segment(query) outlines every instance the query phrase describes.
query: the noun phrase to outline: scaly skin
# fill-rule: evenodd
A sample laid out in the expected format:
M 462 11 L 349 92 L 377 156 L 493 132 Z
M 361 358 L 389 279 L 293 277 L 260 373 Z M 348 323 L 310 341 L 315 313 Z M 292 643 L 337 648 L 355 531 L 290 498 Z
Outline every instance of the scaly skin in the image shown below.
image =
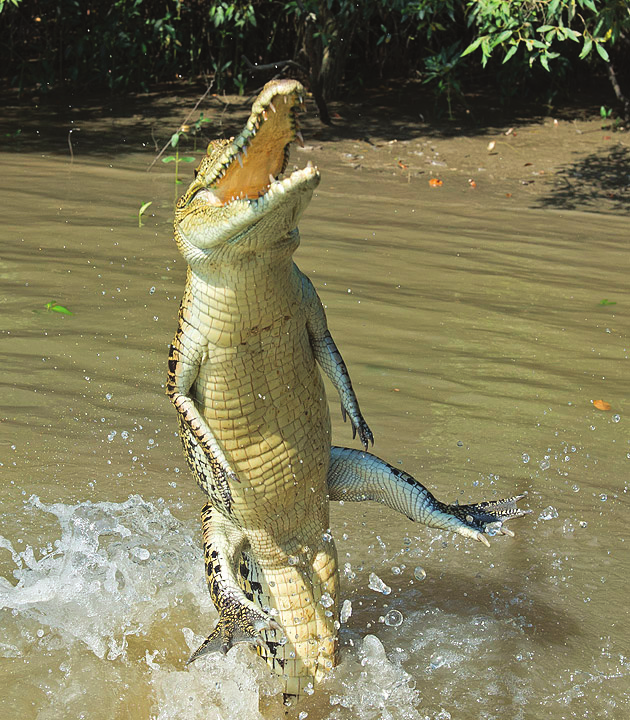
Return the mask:
M 277 178 L 286 168 L 289 144 L 300 137 L 295 116 L 304 90 L 295 80 L 269 82 L 254 104 L 248 124 L 237 138 L 212 142 L 191 186 L 178 202 L 175 215 L 175 240 L 189 267 L 176 335 L 170 352 L 167 392 L 178 412 L 181 438 L 190 468 L 208 498 L 202 517 L 208 587 L 219 614 L 218 624 L 190 661 L 216 648 L 225 651 L 235 642 L 250 641 L 283 679 L 285 694 L 300 696 L 307 685 L 322 678 L 338 661 L 337 621 L 339 608 L 337 556 L 329 530 L 329 499 L 380 501 L 426 525 L 452 530 L 487 544 L 486 534 L 512 534 L 501 526 L 504 520 L 524 514 L 514 504 L 522 496 L 480 505 L 450 506 L 439 502 L 417 481 L 367 452 L 331 447 L 330 417 L 318 364 L 331 379 L 340 396 L 344 417 L 348 416 L 365 449 L 374 439 L 362 416 L 345 365 L 328 330 L 323 307 L 312 284 L 291 260 L 299 241 L 297 223 L 319 181 L 319 172 L 310 165 L 281 181 Z

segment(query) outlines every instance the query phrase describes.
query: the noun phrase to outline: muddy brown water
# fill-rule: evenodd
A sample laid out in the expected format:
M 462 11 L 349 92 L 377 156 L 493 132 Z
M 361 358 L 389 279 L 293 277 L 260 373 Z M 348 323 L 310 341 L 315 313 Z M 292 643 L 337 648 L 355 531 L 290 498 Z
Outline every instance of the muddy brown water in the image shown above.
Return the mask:
M 376 442 L 374 452 L 409 471 L 445 500 L 475 501 L 526 492 L 531 515 L 512 524 L 516 538 L 494 538 L 490 548 L 418 526 L 374 503 L 334 506 L 331 525 L 342 567 L 342 596 L 353 610 L 341 628 L 342 664 L 297 710 L 302 719 L 629 718 L 630 714 L 629 532 L 630 376 L 628 221 L 623 186 L 614 197 L 569 194 L 566 178 L 578 178 L 571 156 L 546 189 L 522 180 L 555 162 L 553 129 L 522 128 L 517 174 L 497 166 L 516 162 L 507 148 L 488 157 L 488 137 L 454 139 L 449 146 L 419 136 L 410 144 L 356 142 L 312 144 L 293 158 L 318 162 L 324 178 L 301 224 L 302 242 L 296 261 L 316 284 Z M 167 165 L 147 174 L 148 152 L 106 156 L 1 152 L 3 214 L 0 271 L 2 390 L 1 398 L 0 699 L 3 718 L 274 718 L 282 716 L 280 691 L 264 665 L 244 647 L 186 668 L 183 660 L 215 621 L 204 584 L 198 513 L 203 500 L 185 467 L 164 385 L 167 348 L 174 330 L 186 270 L 170 237 L 174 189 Z M 340 420 L 337 399 L 330 393 L 336 443 L 353 446 L 350 430 Z M 595 124 L 582 127 L 598 138 L 579 157 L 611 158 Z M 45 310 L 51 300 L 71 309 L 72 316 Z M 138 207 L 153 201 L 139 229 Z M 593 407 L 600 398 L 611 404 L 609 412 Z M 443 187 L 428 187 L 433 175 L 443 178 Z

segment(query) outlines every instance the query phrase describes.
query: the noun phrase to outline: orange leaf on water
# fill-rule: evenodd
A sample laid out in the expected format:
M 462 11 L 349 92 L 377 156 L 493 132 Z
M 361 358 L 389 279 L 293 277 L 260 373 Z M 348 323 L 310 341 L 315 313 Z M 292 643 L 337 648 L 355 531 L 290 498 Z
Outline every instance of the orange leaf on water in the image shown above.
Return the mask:
M 443 181 L 439 179 L 435 178 L 431 178 L 429 181 L 429 185 L 432 187 L 439 187 L 443 185 Z
M 603 411 L 607 411 L 611 410 L 611 405 L 607 402 L 600 399 L 598 400 L 593 401 L 593 406 L 597 409 Z
M 405 164 L 400 160 L 398 160 L 397 165 L 402 169 L 407 169 L 408 167 L 409 166 Z

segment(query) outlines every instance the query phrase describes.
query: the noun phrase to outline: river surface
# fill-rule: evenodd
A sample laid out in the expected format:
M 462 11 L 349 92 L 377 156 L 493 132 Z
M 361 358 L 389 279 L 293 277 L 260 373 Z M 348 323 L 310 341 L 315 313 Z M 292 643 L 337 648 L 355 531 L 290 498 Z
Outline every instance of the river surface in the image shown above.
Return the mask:
M 493 538 L 490 548 L 417 525 L 376 504 L 345 504 L 332 508 L 332 527 L 342 567 L 342 600 L 349 600 L 353 611 L 341 628 L 342 661 L 332 677 L 299 707 L 301 719 L 499 720 L 630 717 L 629 531 L 630 409 L 630 301 L 627 215 L 545 207 L 461 182 L 437 188 L 400 174 L 362 170 L 331 153 L 316 158 L 324 178 L 301 224 L 302 244 L 296 258 L 326 304 L 331 330 L 347 362 L 363 412 L 376 437 L 374 452 L 416 476 L 443 500 L 468 502 L 528 492 L 524 505 L 533 513 L 512 523 L 516 538 Z M 0 708 L 2 717 L 41 720 L 279 718 L 282 714 L 280 690 L 264 664 L 244 646 L 185 668 L 186 656 L 213 627 L 216 615 L 205 587 L 198 512 L 204 500 L 187 471 L 177 436 L 175 414 L 164 394 L 167 349 L 173 335 L 186 269 L 172 241 L 172 165 L 147 174 L 149 154 L 137 152 L 113 157 L 7 152 L 0 154 L 2 207 L 0 278 L 2 388 L 0 402 L 1 535 L 0 540 Z M 336 444 L 359 447 L 341 421 L 337 398 L 330 392 Z M 150 200 L 143 227 L 138 227 L 138 208 Z M 45 308 L 53 300 L 73 315 Z M 607 412 L 592 405 L 599 399 L 611 404 Z

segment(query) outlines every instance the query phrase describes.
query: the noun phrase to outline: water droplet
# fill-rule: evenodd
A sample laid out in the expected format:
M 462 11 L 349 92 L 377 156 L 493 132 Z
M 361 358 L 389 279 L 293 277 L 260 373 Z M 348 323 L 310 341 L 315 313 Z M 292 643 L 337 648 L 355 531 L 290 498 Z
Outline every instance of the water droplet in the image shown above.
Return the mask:
M 426 578 L 427 574 L 425 570 L 421 566 L 417 566 L 414 570 L 414 575 L 415 579 L 419 581 L 423 581 Z
M 346 623 L 349 618 L 351 617 L 352 613 L 352 604 L 350 600 L 346 599 L 343 603 L 341 608 L 340 615 L 340 623 Z
M 553 506 L 549 506 L 543 510 L 538 519 L 543 520 L 549 520 L 554 519 L 558 517 L 558 512 Z
M 130 550 L 130 554 L 132 558 L 140 561 L 144 561 L 148 560 L 150 556 L 150 552 L 145 548 L 139 547 L 135 547 Z
M 155 293 L 155 288 L 156 287 L 152 286 L 149 291 L 149 295 L 150 293 L 151 295 Z
M 522 462 L 525 464 L 529 463 L 530 459 L 530 458 L 529 454 L 525 453 L 523 453 L 522 456 Z
M 384 583 L 375 573 L 370 573 L 368 587 L 373 590 L 381 593 L 387 595 L 391 593 L 391 588 Z
M 397 610 L 392 610 L 387 613 L 385 617 L 384 622 L 387 626 L 394 627 L 399 627 L 403 622 L 403 615 Z
M 299 563 L 299 559 L 296 556 L 292 555 L 288 557 L 288 563 L 290 566 L 294 566 L 298 564 Z
M 618 423 L 621 419 L 620 415 L 618 414 L 616 414 L 612 416 L 612 420 L 614 423 Z
M 333 598 L 331 597 L 329 593 L 324 593 L 320 599 L 320 603 L 324 608 L 328 608 L 332 606 L 334 602 Z

